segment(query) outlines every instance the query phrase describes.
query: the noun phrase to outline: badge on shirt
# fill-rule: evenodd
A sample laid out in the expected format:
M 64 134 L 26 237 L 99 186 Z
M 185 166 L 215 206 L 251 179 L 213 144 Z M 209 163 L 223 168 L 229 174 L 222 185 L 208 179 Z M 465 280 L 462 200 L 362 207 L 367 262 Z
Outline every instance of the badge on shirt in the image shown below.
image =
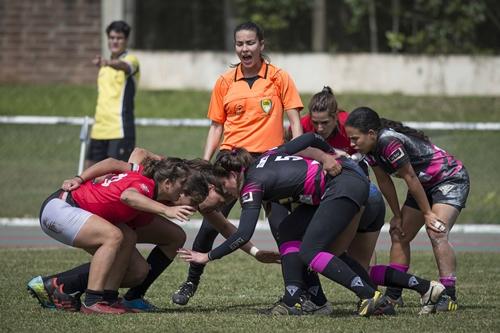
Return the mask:
M 272 108 L 272 100 L 270 99 L 264 99 L 262 100 L 261 101 L 261 105 L 262 109 L 265 113 L 269 113 Z

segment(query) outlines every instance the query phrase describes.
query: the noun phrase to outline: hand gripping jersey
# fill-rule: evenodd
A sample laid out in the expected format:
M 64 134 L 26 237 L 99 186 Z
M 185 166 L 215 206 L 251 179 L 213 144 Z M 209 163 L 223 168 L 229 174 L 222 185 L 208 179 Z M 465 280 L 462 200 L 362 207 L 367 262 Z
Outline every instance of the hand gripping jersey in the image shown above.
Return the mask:
M 321 164 L 319 162 L 298 156 L 291 155 L 310 146 L 316 147 L 324 151 L 330 151 L 331 147 L 319 136 L 313 133 L 307 133 L 273 150 L 267 152 L 254 162 L 245 172 L 245 180 L 240 193 L 240 201 L 242 209 L 238 231 L 230 237 L 221 245 L 209 253 L 210 259 L 219 259 L 240 247 L 250 239 L 255 229 L 259 214 L 262 201 L 285 202 L 299 202 L 314 205 L 319 204 L 325 191 L 326 177 Z M 342 158 L 341 161 L 343 168 L 352 170 L 360 177 L 365 178 L 363 171 L 354 163 Z
M 121 194 L 128 188 L 134 188 L 140 193 L 154 200 L 156 199 L 157 193 L 157 188 L 154 180 L 144 176 L 136 172 L 129 172 L 115 175 L 111 175 L 98 183 L 88 181 L 83 184 L 77 189 L 71 193 L 74 201 L 81 208 L 101 217 L 114 224 L 127 223 L 137 217 L 141 212 L 123 203 L 120 199 Z
M 429 188 L 443 181 L 459 172 L 463 167 L 462 162 L 456 159 L 450 154 L 429 142 L 397 132 L 390 128 L 388 129 L 382 129 L 379 133 L 375 152 L 367 154 L 365 158 L 371 166 L 380 166 L 383 170 L 389 174 L 393 174 L 406 163 L 410 163 L 424 188 Z

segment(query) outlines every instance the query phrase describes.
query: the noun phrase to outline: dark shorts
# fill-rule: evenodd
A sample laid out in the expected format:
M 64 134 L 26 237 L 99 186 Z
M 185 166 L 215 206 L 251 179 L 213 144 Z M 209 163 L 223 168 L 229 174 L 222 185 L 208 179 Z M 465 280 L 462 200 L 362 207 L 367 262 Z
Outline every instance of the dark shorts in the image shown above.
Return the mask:
M 467 170 L 463 167 L 458 173 L 438 184 L 425 190 L 428 199 L 431 206 L 438 203 L 450 205 L 460 210 L 465 207 L 470 188 L 470 182 Z M 410 193 L 408 193 L 404 205 L 419 210 L 418 204 Z
M 380 192 L 374 184 L 370 184 L 370 192 L 369 197 L 365 205 L 365 209 L 361 218 L 357 232 L 362 233 L 371 232 L 375 232 L 380 231 L 385 221 L 385 215 L 386 209 L 384 200 Z
M 325 187 L 325 191 L 320 201 L 326 201 L 338 198 L 345 197 L 350 199 L 355 202 L 358 207 L 361 207 L 365 205 L 368 199 L 369 193 L 369 182 L 366 177 L 354 171 L 344 168 L 340 174 L 334 177 L 327 176 L 327 179 Z
M 129 158 L 132 152 L 135 147 L 135 138 L 122 138 L 124 139 L 101 140 L 91 139 L 90 142 L 87 153 L 87 160 L 95 161 L 96 162 L 101 161 L 109 157 L 124 161 L 128 161 Z

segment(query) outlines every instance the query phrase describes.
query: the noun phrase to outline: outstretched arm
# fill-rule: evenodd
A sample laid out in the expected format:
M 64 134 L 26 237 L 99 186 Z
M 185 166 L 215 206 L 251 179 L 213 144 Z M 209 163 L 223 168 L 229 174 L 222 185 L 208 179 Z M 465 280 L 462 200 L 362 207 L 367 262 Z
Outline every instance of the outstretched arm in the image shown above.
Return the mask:
M 119 172 L 127 172 L 131 170 L 131 164 L 123 161 L 117 160 L 113 158 L 108 158 L 104 160 L 96 163 L 91 166 L 83 171 L 81 175 L 78 175 L 70 179 L 65 180 L 62 185 L 61 188 L 66 191 L 71 191 L 76 189 L 83 183 L 89 180 L 112 173 Z

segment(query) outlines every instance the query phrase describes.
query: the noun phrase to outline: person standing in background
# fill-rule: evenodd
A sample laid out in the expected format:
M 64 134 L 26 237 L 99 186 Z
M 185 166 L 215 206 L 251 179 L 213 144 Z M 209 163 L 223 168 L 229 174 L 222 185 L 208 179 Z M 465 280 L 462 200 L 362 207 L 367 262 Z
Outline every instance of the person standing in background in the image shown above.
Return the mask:
M 120 160 L 127 161 L 135 146 L 134 100 L 140 76 L 139 63 L 137 57 L 127 52 L 128 39 L 131 29 L 125 21 L 113 21 L 106 29 L 108 40 L 108 47 L 111 53 L 111 59 L 106 59 L 99 55 L 94 58 L 93 62 L 99 69 L 97 84 L 98 88 L 98 95 L 95 116 L 95 121 L 90 134 L 90 142 L 85 163 L 85 169 L 99 161 L 112 157 Z
M 218 148 L 222 151 L 232 150 L 236 147 L 244 147 L 254 159 L 272 148 L 284 143 L 283 113 L 286 113 L 289 120 L 293 137 L 299 136 L 302 132 L 299 112 L 304 106 L 292 79 L 287 72 L 273 65 L 263 53 L 264 47 L 264 35 L 262 29 L 252 21 L 237 26 L 234 31 L 235 52 L 240 62 L 218 78 L 213 89 L 208 114 L 211 124 L 207 137 L 203 158 L 209 162 Z M 191 263 L 187 279 L 172 296 L 172 301 L 179 305 L 185 305 L 196 292 L 205 264 Z M 205 217 L 193 244 L 193 251 L 209 253 L 218 234 Z M 284 217 L 288 215 L 288 211 L 283 205 L 269 203 L 265 205 L 271 229 L 276 231 L 277 227 Z M 236 198 L 220 210 L 226 218 L 236 202 Z

